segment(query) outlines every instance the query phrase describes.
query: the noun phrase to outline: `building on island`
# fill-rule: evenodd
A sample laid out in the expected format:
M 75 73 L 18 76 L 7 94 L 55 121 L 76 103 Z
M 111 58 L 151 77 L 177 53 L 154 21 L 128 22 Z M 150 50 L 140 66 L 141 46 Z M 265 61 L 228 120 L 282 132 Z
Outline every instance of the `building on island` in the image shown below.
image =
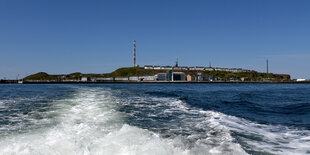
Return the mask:
M 159 73 L 154 76 L 154 80 L 159 81 L 186 81 L 186 78 L 185 73 L 181 72 L 172 72 L 172 70 L 169 70 L 165 73 Z
M 185 81 L 186 80 L 185 73 L 181 72 L 172 72 L 172 81 Z
M 129 79 L 129 81 L 139 81 L 139 77 L 137 76 L 130 76 Z
M 156 75 L 155 76 L 156 81 L 167 81 L 167 73 L 159 73 Z
M 186 77 L 187 81 L 196 81 L 196 76 L 188 74 Z
M 81 80 L 83 82 L 87 82 L 88 80 L 88 78 L 86 77 L 82 77 Z
M 155 76 L 140 76 L 139 79 L 139 81 L 155 81 Z
M 128 81 L 130 79 L 127 77 L 115 77 L 114 80 L 117 81 Z
M 174 67 L 170 66 L 157 66 L 148 65 L 144 66 L 144 69 L 159 70 L 170 70 L 187 71 L 219 71 L 232 72 L 236 73 L 245 72 L 250 72 L 254 70 L 250 70 L 239 68 L 226 68 L 212 67 L 208 66 L 210 67 L 197 66 L 193 67 L 181 66 L 177 66 L 175 65 Z

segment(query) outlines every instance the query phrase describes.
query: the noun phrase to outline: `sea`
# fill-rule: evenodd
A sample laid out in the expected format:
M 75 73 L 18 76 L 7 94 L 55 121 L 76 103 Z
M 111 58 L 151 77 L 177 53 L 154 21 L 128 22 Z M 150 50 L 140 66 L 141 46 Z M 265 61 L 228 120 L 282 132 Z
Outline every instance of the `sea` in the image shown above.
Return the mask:
M 283 155 L 296 154 L 310 154 L 310 84 L 246 84 L 220 83 L 198 84 L 170 84 L 37 84 L 27 84 L 23 85 L 13 84 L 0 84 L 0 155 L 16 154 L 27 155 L 55 154 L 60 155 L 90 155 L 94 154 L 113 155 L 201 155 L 217 154 L 240 155 L 244 154 L 263 155 L 279 154 Z

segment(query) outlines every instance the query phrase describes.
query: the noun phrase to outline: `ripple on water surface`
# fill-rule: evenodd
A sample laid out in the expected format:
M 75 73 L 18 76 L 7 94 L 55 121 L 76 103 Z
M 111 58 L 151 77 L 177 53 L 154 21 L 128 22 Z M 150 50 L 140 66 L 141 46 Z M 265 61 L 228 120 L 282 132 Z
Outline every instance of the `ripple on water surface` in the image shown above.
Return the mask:
M 227 108 L 236 102 L 241 102 L 249 104 L 262 104 L 267 101 L 257 92 L 266 89 L 272 92 L 279 90 L 269 86 L 263 86 L 248 88 L 248 86 L 237 86 L 238 88 L 228 85 L 223 85 L 221 90 L 218 85 L 208 88 L 195 85 L 147 85 L 142 88 L 138 85 L 68 85 L 46 86 L 35 86 L 18 89 L 19 93 L 13 93 L 16 89 L 7 87 L 13 91 L 9 98 L 7 89 L 4 95 L 0 96 L 1 123 L 0 128 L 0 154 L 248 154 L 305 154 L 309 152 L 310 140 L 310 134 L 308 129 L 301 126 L 289 126 L 285 124 L 261 123 L 245 115 L 234 115 Z M 300 104 L 296 104 L 294 109 L 303 109 L 307 104 L 308 98 L 301 98 Z M 288 101 L 284 104 L 274 103 L 273 104 L 284 109 L 292 106 Z M 229 102 L 222 105 L 227 107 L 217 107 L 211 104 L 219 103 L 223 101 Z M 248 92 L 253 91 L 252 95 L 242 95 L 244 91 Z M 309 90 L 308 86 L 303 86 L 303 91 Z M 294 89 L 290 86 L 285 86 L 285 89 Z M 308 114 L 306 109 L 301 115 Z M 292 95 L 287 98 L 295 99 Z M 31 93 L 32 88 L 36 90 Z M 44 93 L 39 93 L 41 89 Z M 220 91 L 216 96 L 216 91 Z M 289 90 L 282 90 L 284 92 Z

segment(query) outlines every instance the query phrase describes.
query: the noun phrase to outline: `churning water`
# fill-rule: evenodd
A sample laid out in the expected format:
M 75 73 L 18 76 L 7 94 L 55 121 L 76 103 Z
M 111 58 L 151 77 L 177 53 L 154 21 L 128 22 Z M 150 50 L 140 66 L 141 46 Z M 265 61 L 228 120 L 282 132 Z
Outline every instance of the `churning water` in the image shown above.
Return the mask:
M 304 84 L 108 84 L 88 85 L 0 85 L 0 154 L 104 154 L 108 155 L 115 154 L 152 154 L 156 155 L 175 154 L 285 154 L 310 154 L 310 85 Z

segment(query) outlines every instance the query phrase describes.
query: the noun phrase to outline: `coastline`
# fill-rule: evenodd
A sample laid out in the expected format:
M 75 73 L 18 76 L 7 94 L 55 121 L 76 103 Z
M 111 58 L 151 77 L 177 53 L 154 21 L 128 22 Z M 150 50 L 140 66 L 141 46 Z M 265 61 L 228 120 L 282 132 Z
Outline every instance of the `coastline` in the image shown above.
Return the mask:
M 310 81 L 303 81 L 299 82 L 293 81 L 284 82 L 280 81 L 277 82 L 273 81 L 229 81 L 112 81 L 98 82 L 94 82 L 74 81 L 70 81 L 54 82 L 56 81 L 50 82 L 43 81 L 33 82 L 24 81 L 23 83 L 17 83 L 19 82 L 15 80 L 11 80 L 9 81 L 1 81 L 0 84 L 199 84 L 206 84 L 227 83 L 246 84 L 256 84 L 254 83 L 261 84 L 310 84 Z

